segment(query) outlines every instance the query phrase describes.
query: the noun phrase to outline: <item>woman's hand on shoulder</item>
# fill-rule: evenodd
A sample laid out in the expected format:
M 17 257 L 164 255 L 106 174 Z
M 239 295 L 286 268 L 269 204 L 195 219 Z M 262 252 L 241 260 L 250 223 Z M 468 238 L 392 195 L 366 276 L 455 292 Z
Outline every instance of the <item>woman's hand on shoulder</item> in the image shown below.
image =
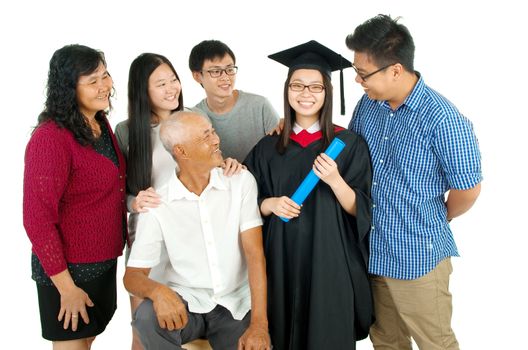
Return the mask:
M 226 158 L 223 163 L 222 165 L 223 171 L 224 169 L 223 174 L 228 177 L 233 175 L 238 174 L 244 169 L 248 169 L 243 164 L 238 162 L 236 159 L 232 158 Z
M 132 207 L 133 212 L 138 213 L 146 212 L 148 208 L 153 208 L 158 207 L 161 202 L 160 196 L 156 192 L 152 186 L 146 189 L 139 192 L 137 196 L 133 199 L 131 207 Z

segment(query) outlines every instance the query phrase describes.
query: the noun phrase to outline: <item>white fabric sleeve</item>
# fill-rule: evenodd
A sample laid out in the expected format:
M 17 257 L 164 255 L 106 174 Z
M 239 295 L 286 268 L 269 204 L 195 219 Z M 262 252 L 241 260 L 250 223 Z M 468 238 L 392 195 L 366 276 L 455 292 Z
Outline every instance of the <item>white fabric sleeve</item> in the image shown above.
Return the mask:
M 241 173 L 242 177 L 242 194 L 243 198 L 241 202 L 239 230 L 243 232 L 254 227 L 261 226 L 263 222 L 260 213 L 257 202 L 257 197 L 258 191 L 256 182 L 252 174 L 249 171 L 245 170 Z
M 132 245 L 130 256 L 127 263 L 128 267 L 149 268 L 158 265 L 160 261 L 160 256 L 164 246 L 162 231 L 158 220 L 154 214 L 151 211 L 139 214 L 137 223 L 135 239 Z

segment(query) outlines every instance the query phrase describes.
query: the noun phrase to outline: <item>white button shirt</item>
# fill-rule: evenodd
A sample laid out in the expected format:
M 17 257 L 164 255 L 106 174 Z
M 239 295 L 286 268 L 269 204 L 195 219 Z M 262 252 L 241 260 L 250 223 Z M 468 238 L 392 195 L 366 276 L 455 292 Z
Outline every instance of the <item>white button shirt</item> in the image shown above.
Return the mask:
M 188 302 L 189 310 L 195 313 L 208 313 L 218 304 L 227 308 L 235 319 L 242 319 L 251 307 L 251 303 L 246 261 L 244 257 L 239 234 L 249 229 L 263 225 L 257 202 L 257 186 L 255 180 L 249 171 L 243 170 L 240 174 L 229 177 L 224 176 L 221 168 L 216 168 L 211 171 L 209 184 L 199 197 L 186 189 L 174 173 L 167 183 L 156 190 L 163 200 L 159 206 L 139 215 L 136 236 L 127 265 L 131 267 L 144 268 L 152 268 L 160 263 L 160 255 L 165 250 L 168 254 L 170 262 L 165 268 L 165 276 L 168 286 L 179 294 Z

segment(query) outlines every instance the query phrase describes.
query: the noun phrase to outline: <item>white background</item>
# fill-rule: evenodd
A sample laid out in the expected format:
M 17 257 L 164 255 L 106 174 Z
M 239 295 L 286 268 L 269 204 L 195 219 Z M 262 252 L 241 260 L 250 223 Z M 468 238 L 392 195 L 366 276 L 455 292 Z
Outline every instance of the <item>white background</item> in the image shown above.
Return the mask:
M 143 51 L 161 53 L 172 61 L 181 78 L 186 106 L 193 106 L 204 96 L 201 87 L 193 81 L 187 66 L 189 50 L 201 40 L 214 38 L 226 42 L 235 52 L 239 69 L 237 88 L 267 96 L 281 115 L 283 108 L 281 92 L 287 69 L 268 59 L 268 54 L 314 39 L 352 59 L 352 52 L 345 47 L 344 38 L 361 22 L 379 13 L 399 16 L 414 36 L 416 47 L 415 68 L 422 73 L 426 83 L 450 99 L 474 124 L 483 156 L 484 179 L 481 196 L 471 212 L 453 221 L 452 225 L 462 258 L 455 258 L 451 287 L 454 297 L 453 326 L 463 349 L 525 349 L 527 304 L 526 271 L 526 185 L 526 146 L 522 139 L 526 132 L 527 33 L 524 13 L 514 1 L 474 2 L 459 1 L 413 2 L 379 0 L 366 2 L 324 0 L 316 1 L 157 1 L 19 1 L 15 3 L 3 1 L 0 7 L 0 97 L 4 127 L 0 139 L 2 188 L 0 195 L 2 226 L 0 309 L 0 348 L 33 349 L 51 348 L 51 344 L 41 339 L 35 286 L 30 277 L 30 244 L 22 225 L 22 184 L 24 147 L 43 105 L 48 63 L 54 51 L 66 44 L 77 43 L 104 50 L 117 92 L 111 119 L 112 126 L 126 118 L 127 79 L 130 62 Z M 120 283 L 118 310 L 108 328 L 95 342 L 94 349 L 129 349 L 129 308 L 127 295 Z M 345 71 L 347 113 L 346 117 L 336 117 L 336 123 L 346 126 L 354 106 L 363 91 L 354 82 L 353 70 Z M 371 349 L 370 340 L 359 343 L 358 349 Z M 123 262 L 120 258 L 118 276 L 122 276 Z M 336 97 L 338 76 L 334 75 Z

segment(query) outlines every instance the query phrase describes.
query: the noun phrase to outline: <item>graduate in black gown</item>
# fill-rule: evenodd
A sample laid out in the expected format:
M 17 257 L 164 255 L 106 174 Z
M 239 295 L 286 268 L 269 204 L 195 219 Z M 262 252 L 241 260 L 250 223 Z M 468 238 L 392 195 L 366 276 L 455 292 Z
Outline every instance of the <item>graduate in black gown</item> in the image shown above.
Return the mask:
M 367 275 L 368 253 L 368 236 L 370 228 L 370 207 L 371 165 L 367 145 L 361 137 L 332 123 L 332 97 L 331 72 L 351 66 L 350 62 L 331 50 L 314 41 L 269 56 L 290 67 L 284 88 L 285 107 L 284 127 L 280 135 L 267 136 L 258 143 L 246 158 L 245 163 L 258 182 L 260 211 L 265 220 L 264 234 L 268 279 L 268 315 L 271 339 L 275 350 L 355 349 L 356 340 L 365 338 L 373 321 L 372 299 Z M 289 198 L 312 168 L 320 180 L 301 208 Z M 347 144 L 335 161 L 323 153 L 335 136 Z M 287 223 L 280 220 L 279 216 L 291 219 Z

